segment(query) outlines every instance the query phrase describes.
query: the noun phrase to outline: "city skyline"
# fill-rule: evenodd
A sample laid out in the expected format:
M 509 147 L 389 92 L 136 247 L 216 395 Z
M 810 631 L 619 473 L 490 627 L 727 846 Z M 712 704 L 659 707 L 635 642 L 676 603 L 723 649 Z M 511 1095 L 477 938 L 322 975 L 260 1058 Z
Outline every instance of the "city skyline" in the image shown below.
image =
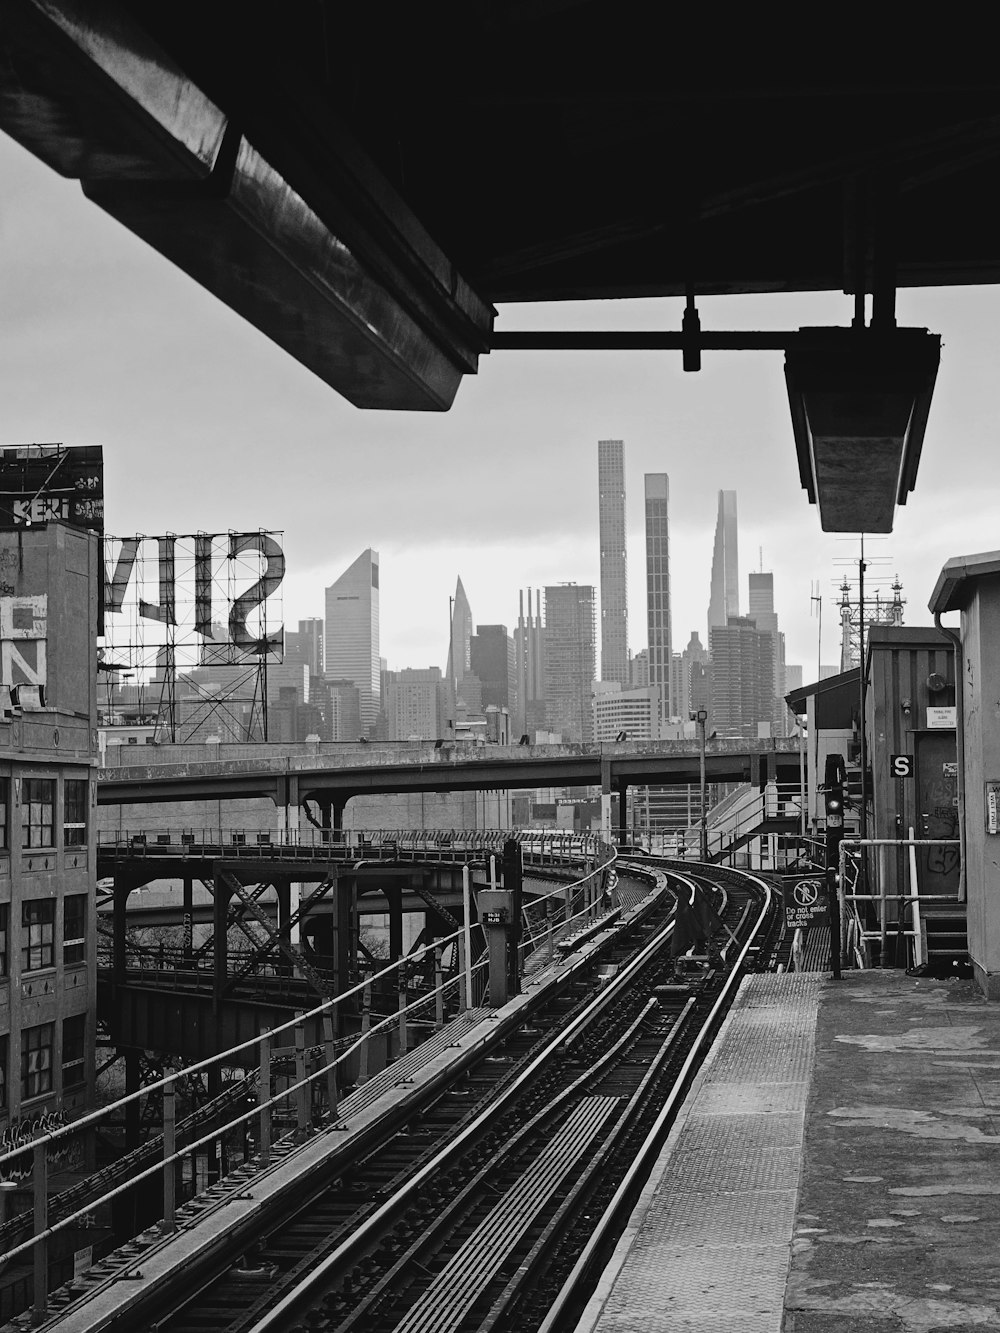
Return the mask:
M 654 353 L 493 353 L 463 386 L 450 413 L 360 413 L 81 196 L 78 186 L 59 178 L 11 141 L 2 140 L 0 159 L 5 188 L 0 214 L 6 261 L 2 275 L 4 444 L 52 441 L 105 448 L 107 530 L 120 533 L 281 530 L 288 568 L 282 595 L 285 626 L 323 613 L 322 589 L 367 545 L 381 551 L 383 655 L 398 666 L 441 664 L 449 594 L 460 571 L 483 623 L 516 623 L 516 589 L 568 581 L 600 584 L 592 464 L 594 439 L 623 438 L 628 450 L 627 543 L 639 551 L 643 532 L 640 478 L 646 471 L 670 474 L 673 634 L 679 644 L 703 626 L 717 490 L 739 492 L 745 567 L 773 570 L 788 661 L 805 663 L 807 681 L 819 656 L 811 595 L 818 584 L 824 598 L 822 660 L 836 661 L 838 560 L 859 555 L 858 539 L 822 533 L 798 477 L 780 354 L 709 353 L 700 374 L 684 375 L 678 355 Z M 993 454 L 993 366 L 1000 355 L 1000 293 L 993 288 L 901 290 L 898 322 L 940 331 L 945 346 L 915 491 L 896 515 L 894 535 L 866 543 L 873 574 L 901 575 L 909 624 L 930 624 L 926 601 L 947 558 L 997 547 L 992 514 L 1000 499 L 1000 482 L 984 464 Z M 681 299 L 503 307 L 499 329 L 679 329 Z M 705 327 L 771 329 L 851 321 L 850 301 L 838 292 L 703 299 Z M 628 594 L 633 609 L 644 604 L 642 561 L 631 561 Z

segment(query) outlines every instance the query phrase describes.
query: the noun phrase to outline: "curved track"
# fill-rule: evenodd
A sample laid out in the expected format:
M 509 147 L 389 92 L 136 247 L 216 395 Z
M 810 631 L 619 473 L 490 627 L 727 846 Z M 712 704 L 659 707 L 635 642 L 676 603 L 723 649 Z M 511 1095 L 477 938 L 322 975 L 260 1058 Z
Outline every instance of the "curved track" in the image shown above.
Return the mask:
M 407 1122 L 393 1137 L 302 1199 L 286 1216 L 274 1219 L 258 1242 L 156 1326 L 163 1333 L 269 1333 L 300 1328 L 339 1330 L 345 1333 L 462 1329 L 536 1329 L 570 1302 L 563 1289 L 578 1292 L 622 1223 L 637 1159 L 666 1133 L 670 1115 L 769 921 L 771 892 L 765 882 L 732 872 L 713 873 L 711 892 L 723 921 L 712 943 L 718 965 L 675 979 L 664 901 L 634 926 L 630 943 L 619 937 L 587 995 L 563 992 L 431 1105 L 410 1112 Z M 705 877 L 671 871 L 668 879 L 679 897 Z

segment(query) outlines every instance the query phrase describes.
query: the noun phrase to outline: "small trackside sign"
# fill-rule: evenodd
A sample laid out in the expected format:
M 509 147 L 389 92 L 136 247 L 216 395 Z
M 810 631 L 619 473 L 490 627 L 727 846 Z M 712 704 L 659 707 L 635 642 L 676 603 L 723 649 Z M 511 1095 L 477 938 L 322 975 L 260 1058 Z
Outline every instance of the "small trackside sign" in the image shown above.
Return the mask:
M 909 754 L 892 754 L 890 758 L 890 774 L 892 778 L 909 778 L 913 776 L 914 768 L 914 757 Z
M 817 925 L 827 924 L 827 899 L 826 886 L 820 876 L 785 881 L 784 890 L 784 900 L 786 920 L 786 927 L 791 930 Z

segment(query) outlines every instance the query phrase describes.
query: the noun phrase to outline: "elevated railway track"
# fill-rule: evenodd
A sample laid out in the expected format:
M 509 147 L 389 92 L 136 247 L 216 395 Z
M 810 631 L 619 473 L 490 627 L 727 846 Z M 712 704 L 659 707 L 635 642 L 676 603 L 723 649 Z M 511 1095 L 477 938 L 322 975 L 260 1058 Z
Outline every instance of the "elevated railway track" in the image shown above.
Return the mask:
M 367 1084 L 357 1089 L 307 1141 L 279 1140 L 268 1164 L 252 1159 L 189 1215 L 177 1214 L 182 1232 L 209 1229 L 214 1239 L 201 1255 L 131 1300 L 97 1315 L 81 1290 L 59 1294 L 66 1308 L 52 1327 L 192 1333 L 255 1333 L 283 1329 L 482 1329 L 558 1327 L 620 1230 L 644 1168 L 746 968 L 767 951 L 775 898 L 767 882 L 735 871 L 645 868 L 650 893 L 610 928 L 579 932 L 580 946 L 567 939 L 547 976 L 537 971 L 517 1005 L 490 1015 L 491 1037 L 468 1052 L 448 1049 L 442 1035 L 405 1058 L 415 1066 L 383 1072 L 410 1088 L 360 1136 L 345 1133 L 359 1117 Z M 693 883 L 712 898 L 718 918 L 707 961 L 678 977 L 674 960 L 675 900 L 688 901 Z M 125 1259 L 125 1271 L 155 1266 L 154 1255 L 171 1240 L 150 1232 Z M 258 1208 L 232 1200 L 267 1193 L 266 1179 L 285 1181 Z M 436 1063 L 441 1069 L 431 1081 L 416 1072 Z

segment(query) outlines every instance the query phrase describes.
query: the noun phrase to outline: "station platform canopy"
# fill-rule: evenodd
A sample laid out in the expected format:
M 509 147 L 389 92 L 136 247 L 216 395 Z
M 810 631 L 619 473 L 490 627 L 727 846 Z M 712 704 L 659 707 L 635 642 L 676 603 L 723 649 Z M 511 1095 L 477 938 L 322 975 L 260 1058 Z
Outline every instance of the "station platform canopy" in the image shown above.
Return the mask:
M 895 328 L 894 299 L 898 287 L 1000 281 L 1000 234 L 993 225 L 996 166 L 1000 150 L 1000 78 L 960 25 L 894 24 L 880 37 L 860 9 L 841 10 L 819 38 L 758 15 L 565 0 L 517 0 L 407 7 L 382 3 L 223 8 L 126 0 L 0 0 L 0 126 L 59 172 L 80 179 L 87 194 L 361 408 L 446 410 L 483 355 L 523 343 L 493 330 L 497 304 L 682 295 L 688 303 L 682 329 L 606 343 L 681 350 L 688 370 L 715 347 L 766 346 L 784 350 L 801 480 L 828 530 L 886 530 L 914 482 L 939 345 L 933 334 Z M 855 293 L 855 335 L 834 385 L 806 354 L 816 341 L 803 331 L 759 339 L 701 330 L 696 299 L 707 294 L 824 290 Z M 858 488 L 858 457 L 872 484 Z

